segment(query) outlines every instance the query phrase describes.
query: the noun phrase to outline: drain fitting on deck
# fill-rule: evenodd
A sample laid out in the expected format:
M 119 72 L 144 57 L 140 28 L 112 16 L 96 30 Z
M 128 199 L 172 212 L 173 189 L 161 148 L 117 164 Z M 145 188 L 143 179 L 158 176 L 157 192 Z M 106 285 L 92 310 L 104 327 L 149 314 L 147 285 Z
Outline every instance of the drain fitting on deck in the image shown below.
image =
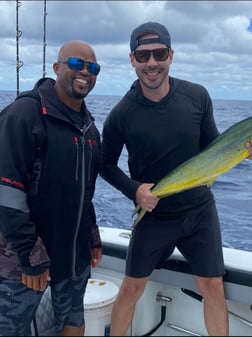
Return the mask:
M 172 298 L 171 298 L 167 296 L 161 294 L 163 293 L 159 292 L 158 292 L 156 296 L 156 300 L 159 304 L 160 302 L 163 307 L 164 304 L 165 306 L 167 302 L 172 302 Z

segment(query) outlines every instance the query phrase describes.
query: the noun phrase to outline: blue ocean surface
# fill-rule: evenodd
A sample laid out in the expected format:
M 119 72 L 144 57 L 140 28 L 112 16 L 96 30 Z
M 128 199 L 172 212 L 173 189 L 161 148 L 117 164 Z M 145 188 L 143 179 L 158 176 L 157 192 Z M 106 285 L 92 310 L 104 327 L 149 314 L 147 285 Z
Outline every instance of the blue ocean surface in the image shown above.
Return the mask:
M 217 178 L 212 187 L 218 209 L 222 232 L 223 246 L 250 251 L 252 251 L 252 160 L 245 159 L 235 167 Z M 134 208 L 134 204 L 118 191 L 98 176 L 94 200 L 97 216 L 97 222 L 100 226 L 130 229 L 133 221 L 131 216 Z M 239 121 L 252 115 L 252 101 L 222 100 L 213 100 L 215 118 L 218 127 L 221 132 L 225 131 L 228 127 Z M 101 133 L 103 122 L 113 106 L 119 101 L 121 97 L 115 96 L 89 95 L 86 99 L 87 105 L 95 118 L 96 124 Z M 17 94 L 13 91 L 0 91 L 0 110 L 10 102 Z M 127 161 L 127 152 L 123 150 L 119 165 L 128 174 Z

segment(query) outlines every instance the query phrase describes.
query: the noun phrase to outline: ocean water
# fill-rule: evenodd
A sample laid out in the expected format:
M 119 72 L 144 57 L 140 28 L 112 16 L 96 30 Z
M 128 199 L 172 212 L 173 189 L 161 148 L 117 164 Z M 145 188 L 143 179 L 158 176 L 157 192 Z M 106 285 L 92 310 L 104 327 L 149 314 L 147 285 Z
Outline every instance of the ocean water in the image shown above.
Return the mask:
M 245 159 L 235 167 L 217 178 L 212 187 L 218 209 L 221 226 L 223 242 L 223 247 L 230 247 L 243 250 L 252 251 L 252 160 Z M 94 200 L 97 216 L 97 222 L 100 226 L 111 227 L 115 227 L 123 229 L 130 229 L 133 221 L 131 216 L 134 206 L 132 202 L 101 178 L 98 176 Z M 218 100 L 213 100 L 216 123 L 221 133 L 230 126 L 239 121 L 252 115 L 252 101 Z M 104 120 L 113 106 L 119 101 L 120 97 L 115 96 L 89 95 L 86 99 L 87 105 L 95 118 L 97 126 L 101 133 Z M 14 91 L 0 91 L 0 110 L 12 100 L 16 94 Z M 128 172 L 127 165 L 127 154 L 124 149 L 119 164 L 121 168 Z

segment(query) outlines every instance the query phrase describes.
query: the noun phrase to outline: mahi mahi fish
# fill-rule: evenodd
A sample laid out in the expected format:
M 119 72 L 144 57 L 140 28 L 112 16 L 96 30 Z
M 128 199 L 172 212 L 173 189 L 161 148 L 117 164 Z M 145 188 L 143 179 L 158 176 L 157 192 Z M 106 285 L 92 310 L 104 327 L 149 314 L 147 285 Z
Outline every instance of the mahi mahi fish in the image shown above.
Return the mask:
M 179 192 L 203 185 L 211 186 L 218 176 L 231 169 L 244 159 L 249 156 L 249 152 L 246 146 L 246 142 L 252 139 L 252 117 L 249 117 L 238 122 L 230 127 L 220 135 L 203 150 L 198 154 L 181 164 L 176 168 L 171 171 L 151 189 L 152 193 L 159 198 L 163 198 Z M 139 213 L 132 226 L 133 228 L 143 217 L 146 211 L 141 208 L 137 205 L 132 215 L 133 216 L 137 213 Z

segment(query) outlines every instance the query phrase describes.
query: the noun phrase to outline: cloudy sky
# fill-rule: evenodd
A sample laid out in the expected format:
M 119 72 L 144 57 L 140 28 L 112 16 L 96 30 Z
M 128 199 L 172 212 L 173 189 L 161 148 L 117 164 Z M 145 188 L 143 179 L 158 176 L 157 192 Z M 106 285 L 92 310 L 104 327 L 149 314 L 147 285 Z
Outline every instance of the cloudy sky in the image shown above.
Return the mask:
M 252 100 L 252 1 L 60 1 L 19 1 L 18 14 L 18 27 L 22 34 L 19 39 L 19 58 L 24 64 L 19 70 L 19 86 L 21 91 L 31 88 L 36 80 L 43 76 L 44 5 L 46 2 L 46 75 L 55 78 L 52 68 L 61 44 L 70 39 L 83 39 L 93 46 L 102 69 L 98 77 L 96 86 L 91 94 L 118 95 L 122 96 L 136 77 L 135 73 L 129 62 L 129 40 L 132 30 L 141 23 L 148 21 L 157 21 L 167 26 L 171 36 L 174 59 L 170 71 L 170 75 L 196 82 L 206 86 L 213 99 L 231 99 Z M 16 90 L 17 82 L 16 64 L 17 46 L 16 42 L 17 20 L 16 1 L 0 1 L 0 90 Z

